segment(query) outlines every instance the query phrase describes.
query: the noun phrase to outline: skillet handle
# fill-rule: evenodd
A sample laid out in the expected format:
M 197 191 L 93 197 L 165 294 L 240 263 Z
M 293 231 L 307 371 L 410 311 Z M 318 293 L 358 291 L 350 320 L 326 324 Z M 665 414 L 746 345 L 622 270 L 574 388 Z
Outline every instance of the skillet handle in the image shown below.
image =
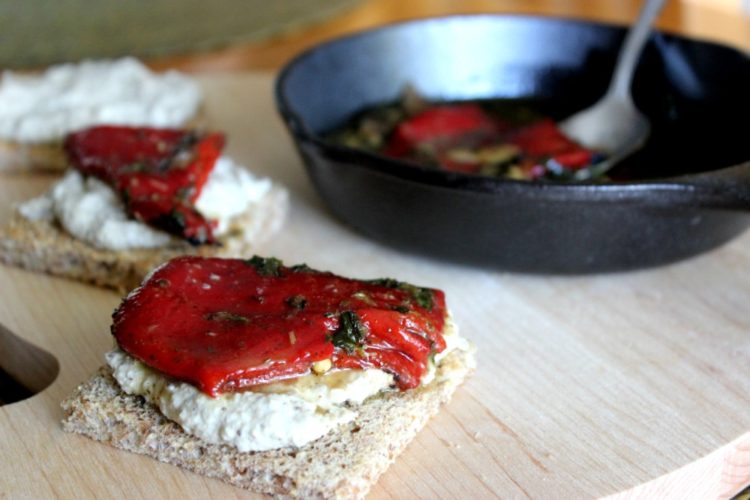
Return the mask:
M 701 207 L 745 211 L 750 212 L 750 161 L 734 166 L 715 171 L 688 176 L 681 183 L 690 186 L 694 189 L 692 193 L 695 203 Z

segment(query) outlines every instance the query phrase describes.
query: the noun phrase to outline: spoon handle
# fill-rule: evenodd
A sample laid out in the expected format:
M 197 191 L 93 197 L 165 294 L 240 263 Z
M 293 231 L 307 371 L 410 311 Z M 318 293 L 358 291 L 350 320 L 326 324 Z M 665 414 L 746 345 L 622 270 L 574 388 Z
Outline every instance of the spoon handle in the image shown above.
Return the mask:
M 607 93 L 621 97 L 629 98 L 630 92 L 630 86 L 634 71 L 643 47 L 648 39 L 650 34 L 653 21 L 658 15 L 665 4 L 667 0 L 645 0 L 635 25 L 630 29 L 619 53 L 614 76 Z

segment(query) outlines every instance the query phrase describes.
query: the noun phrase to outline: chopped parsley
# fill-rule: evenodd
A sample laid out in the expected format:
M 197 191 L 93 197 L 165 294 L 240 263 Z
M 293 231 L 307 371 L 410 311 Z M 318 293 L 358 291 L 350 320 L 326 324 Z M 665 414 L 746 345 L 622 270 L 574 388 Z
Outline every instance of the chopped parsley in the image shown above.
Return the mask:
M 290 270 L 295 273 L 316 273 L 317 271 L 307 265 L 308 264 L 303 263 L 302 264 L 298 264 L 290 267 Z
M 377 285 L 383 286 L 389 288 L 399 288 L 403 283 L 396 280 L 392 278 L 382 278 L 366 281 L 368 282 Z
M 369 283 L 382 286 L 389 288 L 401 290 L 410 294 L 414 302 L 421 307 L 428 310 L 432 310 L 434 299 L 434 294 L 433 290 L 416 286 L 408 283 L 398 281 L 391 278 L 384 278 L 382 279 L 370 280 Z
M 244 261 L 247 265 L 254 266 L 260 276 L 268 276 L 281 277 L 283 264 L 282 261 L 276 258 L 264 258 L 256 255 L 249 259 Z
M 174 225 L 181 230 L 184 230 L 186 227 L 186 221 L 185 214 L 181 212 L 177 209 L 173 209 L 169 214 L 168 218 L 172 220 Z
M 362 324 L 358 315 L 353 311 L 345 311 L 339 314 L 339 326 L 337 330 L 331 334 L 327 336 L 327 340 L 331 341 L 334 346 L 345 350 L 348 354 L 352 354 L 356 352 L 360 354 L 364 353 L 365 338 L 368 333 L 367 327 Z

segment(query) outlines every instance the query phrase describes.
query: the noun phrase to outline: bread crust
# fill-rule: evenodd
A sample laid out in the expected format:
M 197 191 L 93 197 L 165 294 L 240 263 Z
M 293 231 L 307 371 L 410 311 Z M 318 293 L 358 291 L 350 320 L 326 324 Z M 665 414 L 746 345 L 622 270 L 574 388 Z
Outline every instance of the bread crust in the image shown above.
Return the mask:
M 63 171 L 67 164 L 66 159 L 61 142 L 39 143 L 25 143 L 0 140 L 0 171 L 18 172 L 23 171 Z
M 320 438 L 300 448 L 291 447 L 261 452 L 241 452 L 228 445 L 211 444 L 186 433 L 175 423 L 167 419 L 154 407 L 139 397 L 125 394 L 113 378 L 109 367 L 103 367 L 89 380 L 77 388 L 72 396 L 62 403 L 64 417 L 62 424 L 65 431 L 81 434 L 124 450 L 149 456 L 161 461 L 256 492 L 277 496 L 300 498 L 362 498 L 382 474 L 440 407 L 450 399 L 456 388 L 474 368 L 474 351 L 455 350 L 445 358 L 438 368 L 435 380 L 427 385 L 409 391 L 384 393 L 366 400 L 358 409 L 358 416 L 351 423 L 342 425 Z
M 205 245 L 194 246 L 184 241 L 176 241 L 165 247 L 157 249 L 134 249 L 123 251 L 99 249 L 70 235 L 54 222 L 39 220 L 29 220 L 16 211 L 8 225 L 0 229 L 0 262 L 31 270 L 82 281 L 109 288 L 125 293 L 137 286 L 154 267 L 172 258 L 182 255 L 245 257 L 282 225 L 287 210 L 288 198 L 286 190 L 275 186 L 261 201 L 233 220 L 229 227 L 238 229 L 224 239 L 221 246 Z

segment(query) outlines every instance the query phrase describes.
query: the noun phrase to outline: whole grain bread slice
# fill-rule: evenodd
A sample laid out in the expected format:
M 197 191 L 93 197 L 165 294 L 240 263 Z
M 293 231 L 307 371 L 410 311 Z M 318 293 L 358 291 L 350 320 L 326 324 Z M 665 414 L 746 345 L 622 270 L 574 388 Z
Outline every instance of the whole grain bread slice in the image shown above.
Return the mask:
M 168 246 L 157 249 L 138 249 L 123 251 L 99 249 L 71 236 L 53 221 L 28 219 L 16 211 L 8 224 L 0 229 L 0 262 L 36 271 L 86 282 L 113 289 L 123 293 L 137 286 L 152 269 L 163 262 L 180 255 L 239 257 L 248 255 L 280 227 L 284 220 L 288 204 L 288 196 L 283 188 L 273 187 L 266 196 L 232 221 L 227 237 L 223 238 L 221 246 L 207 245 L 194 246 L 184 241 L 175 241 Z
M 413 390 L 382 393 L 367 400 L 360 406 L 355 420 L 300 448 L 289 448 L 260 452 L 240 452 L 231 446 L 211 444 L 186 433 L 175 423 L 167 419 L 154 407 L 139 397 L 125 394 L 113 378 L 109 367 L 103 367 L 89 380 L 77 388 L 74 394 L 61 404 L 64 412 L 63 428 L 67 431 L 81 434 L 124 450 L 146 455 L 161 461 L 256 492 L 277 496 L 300 498 L 362 498 L 381 475 L 443 404 L 447 402 L 475 365 L 473 350 L 455 350 L 443 359 L 432 382 Z
M 0 140 L 0 171 L 5 171 L 16 172 L 33 170 L 36 171 L 61 171 L 65 170 L 67 166 L 67 162 L 61 142 L 32 143 L 28 143 Z

